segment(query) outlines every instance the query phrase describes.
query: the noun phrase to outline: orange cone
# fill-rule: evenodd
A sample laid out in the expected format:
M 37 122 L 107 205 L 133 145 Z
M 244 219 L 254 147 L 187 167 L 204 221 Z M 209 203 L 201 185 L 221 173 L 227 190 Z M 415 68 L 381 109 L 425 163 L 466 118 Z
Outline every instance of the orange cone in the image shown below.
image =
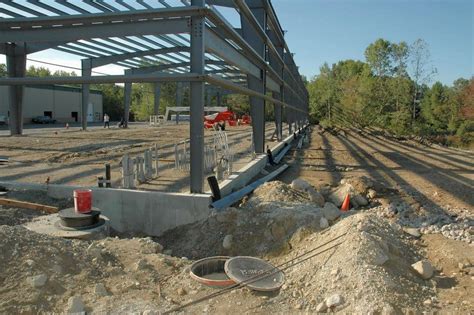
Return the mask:
M 342 204 L 341 211 L 347 212 L 350 208 L 350 196 L 351 195 L 347 194 Z

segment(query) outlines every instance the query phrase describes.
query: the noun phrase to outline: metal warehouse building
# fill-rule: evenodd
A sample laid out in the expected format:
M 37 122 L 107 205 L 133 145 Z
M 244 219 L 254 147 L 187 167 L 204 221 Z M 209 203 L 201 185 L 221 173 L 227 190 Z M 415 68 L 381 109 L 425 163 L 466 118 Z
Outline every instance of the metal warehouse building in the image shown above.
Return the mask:
M 81 89 L 67 86 L 51 85 L 43 85 L 41 86 L 26 86 L 24 90 L 24 96 L 23 119 L 24 123 L 30 123 L 32 118 L 38 116 L 48 116 L 60 122 L 81 122 L 82 112 L 82 98 Z M 90 90 L 90 94 L 87 117 L 87 122 L 101 121 L 103 114 L 103 99 L 102 92 L 95 90 Z M 8 90 L 8 86 L 0 86 L 0 116 L 9 116 Z

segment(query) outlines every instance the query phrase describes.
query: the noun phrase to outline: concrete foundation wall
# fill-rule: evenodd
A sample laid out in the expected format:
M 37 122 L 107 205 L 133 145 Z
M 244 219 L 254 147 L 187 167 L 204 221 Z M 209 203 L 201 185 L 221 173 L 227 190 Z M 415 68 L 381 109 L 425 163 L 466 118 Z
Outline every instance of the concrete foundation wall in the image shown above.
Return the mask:
M 168 230 L 181 225 L 192 223 L 205 218 L 209 215 L 210 211 L 211 196 L 204 194 L 193 194 L 171 193 L 156 192 L 129 190 L 120 189 L 98 188 L 93 187 L 93 206 L 99 208 L 104 215 L 108 217 L 112 228 L 120 232 L 144 233 L 151 236 L 158 236 Z M 0 185 L 8 188 L 38 190 L 46 191 L 48 195 L 54 198 L 72 198 L 74 189 L 84 189 L 85 187 L 70 186 L 64 185 L 50 185 L 10 182 L 0 182 Z
M 81 95 L 81 89 L 72 87 L 56 86 L 32 87 L 27 86 L 24 90 L 23 117 L 25 123 L 31 123 L 32 118 L 38 116 L 43 116 L 45 111 L 49 111 L 53 113 L 53 118 L 61 122 L 74 122 L 75 120 L 72 116 L 72 112 L 77 112 L 78 122 L 80 122 L 82 109 L 81 104 L 82 100 Z M 95 121 L 101 121 L 103 114 L 103 101 L 101 92 L 91 91 L 90 96 L 90 101 L 92 104 L 92 114 Z M 0 115 L 8 116 L 9 107 L 8 98 L 8 86 L 0 86 Z
M 227 179 L 221 182 L 219 185 L 222 197 L 226 196 L 235 191 L 236 191 L 245 186 L 256 176 L 264 169 L 267 163 L 267 155 L 260 155 L 256 157 L 256 158 L 233 174 Z M 290 135 L 271 149 L 274 158 L 282 148 L 293 141 L 293 135 Z

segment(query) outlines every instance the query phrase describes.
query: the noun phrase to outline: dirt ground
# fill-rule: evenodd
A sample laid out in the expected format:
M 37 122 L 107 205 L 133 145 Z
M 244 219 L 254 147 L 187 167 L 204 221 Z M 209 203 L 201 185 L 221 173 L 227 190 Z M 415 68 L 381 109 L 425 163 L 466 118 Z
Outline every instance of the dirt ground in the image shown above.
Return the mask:
M 159 127 L 151 127 L 145 124 L 132 124 L 129 129 L 122 129 L 114 127 L 109 129 L 95 128 L 85 132 L 78 130 L 67 130 L 63 128 L 39 130 L 26 136 L 16 137 L 0 136 L 0 156 L 9 158 L 9 164 L 0 164 L 0 181 L 14 181 L 38 183 L 44 183 L 48 177 L 51 184 L 59 184 L 82 185 L 86 186 L 97 185 L 97 176 L 105 176 L 104 163 L 110 163 L 112 170 L 112 187 L 121 187 L 121 171 L 119 164 L 124 154 L 128 153 L 133 157 L 143 153 L 145 149 L 158 145 L 160 158 L 159 177 L 139 186 L 139 189 L 180 192 L 189 192 L 189 176 L 187 171 L 175 171 L 174 166 L 174 145 L 189 138 L 189 123 L 183 122 L 178 125 L 170 123 Z M 234 156 L 233 170 L 237 170 L 251 160 L 251 126 L 227 127 L 230 148 Z M 266 137 L 270 138 L 274 130 L 274 124 L 268 123 L 266 127 Z M 211 139 L 213 131 L 205 129 L 205 136 Z M 270 147 L 274 146 L 269 142 Z
M 18 225 L 33 218 L 33 214 L 18 209 L 2 208 L 0 214 L 7 216 L 9 211 L 21 219 L 0 222 L 0 313 L 35 314 L 45 312 L 71 312 L 72 299 L 79 299 L 83 305 L 79 310 L 94 314 L 117 313 L 158 314 L 217 292 L 217 289 L 202 286 L 189 277 L 189 268 L 194 260 L 211 255 L 251 255 L 263 258 L 278 266 L 294 260 L 328 242 L 326 251 L 285 270 L 285 283 L 279 291 L 272 293 L 260 293 L 244 288 L 206 299 L 183 310 L 187 314 L 205 313 L 216 314 L 232 313 L 257 314 L 281 313 L 286 314 L 326 312 L 392 314 L 416 314 L 424 312 L 448 314 L 473 314 L 474 310 L 474 200 L 473 192 L 474 162 L 470 152 L 420 144 L 410 141 L 401 142 L 389 137 L 346 130 L 331 131 L 314 128 L 310 135 L 310 142 L 300 150 L 292 150 L 285 160 L 290 166 L 279 178 L 282 182 L 267 183 L 237 207 L 213 213 L 207 219 L 169 231 L 159 238 L 110 237 L 99 241 L 73 241 L 48 237 L 31 232 Z M 348 183 L 352 183 L 368 201 L 367 205 L 341 214 L 329 201 L 333 193 Z M 287 185 L 297 178 L 307 180 L 323 197 L 326 202 L 317 206 L 307 193 Z M 425 281 L 411 268 L 411 264 L 425 258 L 434 268 L 434 275 Z M 52 202 L 43 196 L 27 196 L 20 192 L 9 192 L 13 198 L 29 200 L 39 198 L 45 203 Z M 33 283 L 37 276 L 47 277 L 45 284 L 34 287 Z M 229 234 L 233 236 L 230 248 L 224 248 L 224 241 Z M 331 249 L 332 240 L 341 236 L 340 246 Z M 338 213 L 333 219 L 326 213 L 329 208 Z M 361 183 L 372 182 L 363 188 L 355 184 L 358 179 Z M 415 229 L 417 233 L 407 232 L 407 228 Z M 364 176 L 371 180 L 360 180 Z
M 335 186 L 343 177 L 358 176 L 367 176 L 375 181 L 397 189 L 405 195 L 414 198 L 419 204 L 432 208 L 463 207 L 473 210 L 474 204 L 474 153 L 435 145 L 427 146 L 411 141 L 401 142 L 388 137 L 356 130 L 335 132 L 325 131 L 320 131 L 316 129 L 312 132 L 311 145 L 302 152 L 295 152 L 291 160 L 292 166 L 284 173 L 280 179 L 288 183 L 295 178 L 303 178 L 315 186 L 328 183 Z

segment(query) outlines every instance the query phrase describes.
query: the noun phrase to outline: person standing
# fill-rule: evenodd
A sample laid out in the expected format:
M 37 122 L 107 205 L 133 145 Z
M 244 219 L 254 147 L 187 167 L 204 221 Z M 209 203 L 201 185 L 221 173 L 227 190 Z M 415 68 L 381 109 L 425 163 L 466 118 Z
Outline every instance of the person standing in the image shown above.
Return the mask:
M 107 128 L 105 127 L 109 128 L 110 126 L 110 116 L 109 118 L 108 114 L 105 113 L 104 116 L 104 128 Z

